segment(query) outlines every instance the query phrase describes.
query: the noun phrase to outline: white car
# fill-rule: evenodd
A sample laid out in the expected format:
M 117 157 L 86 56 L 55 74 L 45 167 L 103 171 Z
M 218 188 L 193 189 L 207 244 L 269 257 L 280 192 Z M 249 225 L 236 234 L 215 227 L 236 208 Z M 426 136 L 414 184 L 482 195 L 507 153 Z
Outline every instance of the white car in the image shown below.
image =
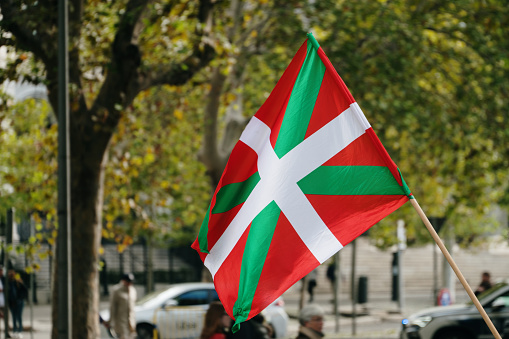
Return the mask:
M 151 293 L 137 301 L 135 309 L 136 326 L 138 338 L 142 339 L 156 337 L 160 339 L 184 339 L 199 338 L 203 324 L 204 316 L 210 302 L 219 300 L 217 293 L 214 288 L 213 283 L 182 283 L 173 285 L 164 290 Z M 279 298 L 261 312 L 266 321 L 274 330 L 274 338 L 286 337 L 289 317 L 283 307 L 283 298 Z M 109 310 L 102 310 L 100 314 L 101 320 L 109 321 Z

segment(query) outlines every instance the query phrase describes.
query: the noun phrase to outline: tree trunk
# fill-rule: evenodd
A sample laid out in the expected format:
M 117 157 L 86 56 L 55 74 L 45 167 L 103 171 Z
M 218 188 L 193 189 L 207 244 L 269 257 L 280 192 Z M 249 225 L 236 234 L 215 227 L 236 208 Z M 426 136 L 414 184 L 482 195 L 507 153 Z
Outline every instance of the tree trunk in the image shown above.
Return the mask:
M 99 276 L 98 272 L 103 198 L 104 169 L 106 160 L 107 143 L 104 134 L 102 139 L 93 133 L 83 133 L 79 135 L 74 127 L 71 133 L 71 238 L 72 301 L 73 338 L 99 338 L 98 310 L 99 302 Z M 58 291 L 59 287 L 56 278 L 58 274 L 58 265 L 55 265 L 55 269 L 52 310 L 53 322 L 52 338 L 58 338 L 57 321 L 59 312 L 58 307 Z M 80 135 L 87 135 L 86 140 L 80 139 Z

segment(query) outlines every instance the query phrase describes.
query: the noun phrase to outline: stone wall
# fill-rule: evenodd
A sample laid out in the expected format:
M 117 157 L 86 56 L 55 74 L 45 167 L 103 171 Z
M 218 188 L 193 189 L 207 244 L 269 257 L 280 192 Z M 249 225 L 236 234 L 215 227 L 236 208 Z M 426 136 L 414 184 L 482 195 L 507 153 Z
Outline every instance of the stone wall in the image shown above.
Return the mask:
M 421 247 L 407 248 L 402 254 L 402 265 L 404 293 L 422 296 L 434 296 L 434 249 L 436 252 L 438 289 L 443 288 L 443 266 L 445 258 L 437 245 L 429 244 Z M 472 289 L 476 288 L 480 281 L 481 272 L 487 271 L 491 273 L 493 281 L 509 279 L 509 248 L 506 242 L 498 245 L 493 244 L 489 247 L 470 249 L 461 249 L 456 246 L 450 252 L 460 270 Z M 392 264 L 393 256 L 392 251 L 382 251 L 371 245 L 369 239 L 360 236 L 357 240 L 356 267 L 356 277 L 364 276 L 368 278 L 368 296 L 387 297 L 390 301 L 392 286 Z M 340 293 L 348 295 L 351 287 L 352 249 L 352 244 L 348 244 L 340 252 L 341 279 L 340 284 Z M 329 293 L 331 286 L 326 277 L 326 272 L 328 261 L 320 266 L 318 270 L 318 284 L 316 288 L 316 293 Z M 459 280 L 453 272 L 456 300 L 467 300 L 468 296 Z

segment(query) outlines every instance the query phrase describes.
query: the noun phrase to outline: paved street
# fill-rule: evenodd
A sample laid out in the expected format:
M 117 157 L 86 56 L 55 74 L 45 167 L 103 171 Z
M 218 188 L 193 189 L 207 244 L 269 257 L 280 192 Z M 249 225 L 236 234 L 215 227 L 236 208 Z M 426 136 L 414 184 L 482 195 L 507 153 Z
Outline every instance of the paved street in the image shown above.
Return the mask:
M 315 302 L 321 305 L 326 310 L 325 328 L 326 338 L 355 338 L 359 339 L 366 338 L 394 339 L 398 338 L 402 316 L 399 312 L 398 305 L 390 300 L 390 296 L 370 296 L 366 305 L 357 305 L 356 309 L 359 315 L 354 321 L 351 316 L 352 306 L 349 300 L 342 298 L 339 309 L 342 316 L 338 317 L 339 332 L 336 334 L 336 318 L 333 313 L 333 308 L 330 294 L 323 293 L 315 295 Z M 51 306 L 47 304 L 33 305 L 32 311 L 29 305 L 26 305 L 23 314 L 24 326 L 27 330 L 23 333 L 23 338 L 49 339 L 51 331 Z M 288 330 L 288 338 L 294 338 L 297 332 L 298 322 L 296 318 L 298 314 L 299 294 L 294 287 L 283 295 L 286 309 L 291 318 Z M 404 304 L 404 314 L 408 314 L 420 309 L 432 306 L 432 298 L 428 295 L 410 297 L 406 296 Z M 100 309 L 108 308 L 108 300 L 102 300 Z M 0 338 L 4 338 L 3 320 L 2 322 Z M 107 339 L 106 333 L 102 331 L 102 339 Z M 33 333 L 28 330 L 33 323 Z M 355 336 L 353 333 L 355 327 Z
M 374 296 L 368 299 L 367 305 L 356 305 L 356 311 L 358 315 L 355 319 L 352 316 L 352 305 L 349 300 L 342 298 L 339 307 L 340 316 L 336 318 L 333 312 L 333 305 L 331 302 L 332 297 L 328 294 L 318 294 L 315 298 L 315 302 L 323 307 L 326 312 L 324 331 L 326 338 L 369 338 L 392 339 L 399 338 L 399 330 L 401 326 L 401 321 L 404 316 L 399 312 L 399 308 L 397 303 L 390 301 L 390 296 Z M 297 332 L 298 324 L 297 320 L 299 296 L 297 293 L 287 293 L 283 295 L 285 302 L 285 307 L 288 313 L 292 317 L 289 327 L 289 338 L 294 338 Z M 432 306 L 432 299 L 428 296 L 417 296 L 410 298 L 406 298 L 403 314 L 410 314 L 420 309 Z M 339 331 L 335 331 L 338 327 Z

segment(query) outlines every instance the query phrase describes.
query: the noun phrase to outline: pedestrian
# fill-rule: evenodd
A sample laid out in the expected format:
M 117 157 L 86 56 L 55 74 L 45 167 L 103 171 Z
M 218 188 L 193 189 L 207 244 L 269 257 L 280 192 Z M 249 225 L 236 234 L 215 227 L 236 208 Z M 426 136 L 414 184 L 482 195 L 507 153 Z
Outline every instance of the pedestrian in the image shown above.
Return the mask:
M 328 265 L 327 267 L 326 276 L 332 285 L 334 285 L 336 278 L 336 264 L 334 258 Z
M 336 274 L 336 262 L 334 258 L 328 265 L 327 267 L 326 276 L 329 281 L 331 285 L 331 289 L 333 297 L 334 298 L 330 301 L 333 302 L 337 302 L 337 295 Z
M 106 261 L 102 256 L 100 259 L 100 285 L 102 285 L 103 291 L 103 296 L 109 296 L 108 285 L 107 268 Z
M 209 306 L 205 315 L 204 324 L 200 337 L 200 339 L 225 339 L 225 328 L 231 327 L 231 319 L 226 312 L 222 304 L 218 301 L 213 301 Z
M 133 285 L 134 280 L 134 276 L 131 272 L 123 275 L 119 283 L 113 287 L 113 291 L 111 292 L 110 303 L 110 319 L 106 324 L 114 329 L 119 339 L 130 339 L 135 337 L 136 331 L 136 325 L 134 309 L 136 298 L 137 300 L 137 292 Z
M 322 333 L 324 321 L 324 313 L 323 309 L 319 306 L 315 304 L 309 304 L 302 308 L 299 314 L 299 320 L 300 326 L 298 335 L 295 339 L 321 339 L 325 335 Z
M 227 339 L 267 339 L 271 338 L 274 331 L 273 328 L 266 324 L 265 319 L 262 314 L 259 314 L 245 322 L 242 322 L 238 331 L 234 333 L 230 332 L 227 335 Z
M 4 314 L 5 302 L 5 298 L 4 289 L 5 279 L 3 273 L 3 266 L 0 266 L 0 318 L 3 318 L 5 313 Z
M 489 272 L 483 272 L 481 277 L 481 281 L 475 292 L 475 294 L 476 296 L 492 287 L 491 276 Z
M 8 302 L 10 311 L 12 315 L 13 327 L 13 338 L 22 338 L 23 325 L 22 322 L 22 315 L 24 306 L 24 302 L 28 295 L 28 291 L 25 285 L 18 274 L 16 273 L 14 269 L 8 269 Z
M 313 291 L 317 284 L 317 269 L 315 269 L 309 273 L 307 277 L 308 283 L 309 302 L 313 302 L 314 298 L 314 293 Z

